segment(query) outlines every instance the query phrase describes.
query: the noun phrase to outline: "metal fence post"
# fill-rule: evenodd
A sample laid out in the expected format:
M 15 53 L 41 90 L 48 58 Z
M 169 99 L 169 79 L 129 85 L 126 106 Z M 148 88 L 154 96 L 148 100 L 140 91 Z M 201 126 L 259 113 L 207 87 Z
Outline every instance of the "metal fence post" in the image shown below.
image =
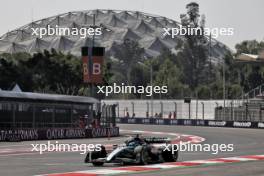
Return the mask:
M 204 102 L 201 102 L 202 106 L 202 118 L 204 121 Z
M 161 109 L 161 119 L 163 116 L 163 103 L 164 102 L 160 101 Z
M 198 102 L 197 91 L 196 94 L 196 119 L 198 119 Z
M 174 102 L 175 108 L 175 113 L 177 117 L 177 104 L 178 103 Z
M 219 117 L 219 113 L 218 102 L 215 102 L 216 106 L 215 110 L 216 108 L 215 114 L 216 112 L 215 117 L 216 117 L 215 120 L 217 119 L 218 121 Z
M 247 121 L 248 119 L 248 103 L 246 103 L 245 106 L 246 106 L 246 110 L 245 115 Z
M 73 105 L 70 105 L 70 119 L 71 125 L 69 126 L 74 127 L 73 116 Z
M 146 102 L 147 106 L 147 111 L 146 111 L 148 115 L 149 113 L 149 102 Z
M 117 111 L 118 111 L 117 113 L 118 119 L 120 117 L 119 112 L 119 102 L 116 103 Z
M 259 120 L 261 123 L 262 119 L 262 106 L 263 105 L 259 104 Z
M 191 119 L 191 103 L 189 101 L 188 105 L 189 111 L 188 109 L 189 113 L 189 119 Z
M 231 120 L 234 120 L 233 115 L 233 99 L 230 103 L 231 108 L 230 113 Z
M 132 118 L 134 114 L 134 102 L 131 102 L 132 106 Z

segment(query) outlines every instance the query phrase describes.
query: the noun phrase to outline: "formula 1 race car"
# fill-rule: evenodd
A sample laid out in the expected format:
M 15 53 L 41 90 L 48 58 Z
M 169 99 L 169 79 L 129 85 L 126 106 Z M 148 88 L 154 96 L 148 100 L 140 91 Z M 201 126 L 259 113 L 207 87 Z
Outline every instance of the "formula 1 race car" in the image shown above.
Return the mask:
M 171 152 L 173 150 L 165 150 L 165 144 L 170 144 L 170 140 L 167 138 L 155 138 L 157 137 L 140 138 L 137 134 L 137 136 L 130 139 L 125 142 L 125 144 L 118 145 L 114 145 L 111 152 L 107 153 L 106 149 L 102 144 L 101 151 L 95 151 L 87 153 L 87 155 L 85 159 L 85 163 L 91 163 L 95 166 L 101 166 L 105 163 L 118 163 L 123 165 L 134 164 L 139 164 L 144 165 L 152 163 L 173 162 L 177 161 L 178 157 L 178 151 Z M 171 147 L 171 145 L 167 145 L 169 146 Z

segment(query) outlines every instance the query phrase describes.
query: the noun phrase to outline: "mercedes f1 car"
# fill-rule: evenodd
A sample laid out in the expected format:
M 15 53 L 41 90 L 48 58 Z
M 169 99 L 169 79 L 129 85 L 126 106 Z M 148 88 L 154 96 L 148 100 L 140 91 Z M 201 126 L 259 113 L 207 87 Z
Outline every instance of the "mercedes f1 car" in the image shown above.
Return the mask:
M 144 165 L 152 163 L 173 162 L 177 161 L 178 157 L 178 151 L 171 152 L 173 150 L 165 150 L 165 145 L 170 143 L 170 139 L 166 138 L 157 138 L 155 137 L 141 138 L 137 135 L 131 139 L 126 141 L 125 144 L 117 145 L 113 145 L 113 150 L 108 153 L 102 144 L 100 151 L 95 151 L 87 153 L 85 160 L 85 163 L 91 163 L 95 166 L 101 166 L 105 163 L 118 163 L 123 165 L 134 164 L 139 164 Z M 172 146 L 168 145 L 166 146 Z

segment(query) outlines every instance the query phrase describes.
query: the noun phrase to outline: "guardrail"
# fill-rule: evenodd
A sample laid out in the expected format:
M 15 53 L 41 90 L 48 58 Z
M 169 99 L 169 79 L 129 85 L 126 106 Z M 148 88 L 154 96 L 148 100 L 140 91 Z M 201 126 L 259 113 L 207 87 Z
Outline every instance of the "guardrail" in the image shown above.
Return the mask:
M 117 123 L 130 124 L 137 124 L 156 125 L 174 125 L 193 126 L 199 126 L 218 127 L 223 127 L 242 128 L 255 128 L 264 129 L 264 122 L 259 122 L 239 121 L 226 121 L 206 120 L 186 119 L 171 119 L 151 118 L 118 118 L 117 121 Z

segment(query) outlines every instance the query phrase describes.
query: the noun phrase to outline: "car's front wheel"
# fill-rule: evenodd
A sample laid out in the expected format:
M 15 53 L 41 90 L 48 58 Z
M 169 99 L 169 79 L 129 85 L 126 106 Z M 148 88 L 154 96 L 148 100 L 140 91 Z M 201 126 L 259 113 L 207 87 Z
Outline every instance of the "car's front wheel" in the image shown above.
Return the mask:
M 145 148 L 147 147 L 139 146 L 140 147 L 136 148 L 136 153 L 137 151 L 136 156 L 136 162 L 139 164 L 145 165 L 148 164 L 148 158 L 149 158 L 147 149 Z
M 85 159 L 85 163 L 93 162 L 91 163 L 95 166 L 101 166 L 105 163 L 104 162 L 94 161 L 92 160 L 95 160 L 99 158 L 105 158 L 107 155 L 107 153 L 104 146 L 101 146 L 101 150 L 99 151 L 95 151 L 88 153 Z
M 176 162 L 178 158 L 178 151 L 176 151 L 173 153 L 170 151 L 165 151 L 163 152 L 162 153 L 162 157 L 165 163 L 166 162 Z

